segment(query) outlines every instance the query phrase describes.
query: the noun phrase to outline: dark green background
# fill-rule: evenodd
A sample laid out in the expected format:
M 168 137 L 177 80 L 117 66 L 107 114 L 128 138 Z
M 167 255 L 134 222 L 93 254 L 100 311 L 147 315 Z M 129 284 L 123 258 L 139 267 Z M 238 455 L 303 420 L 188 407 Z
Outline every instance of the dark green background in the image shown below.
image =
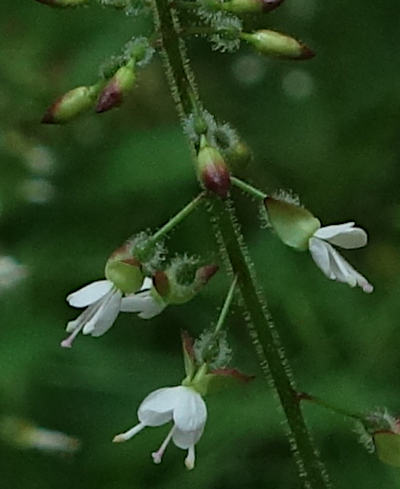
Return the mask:
M 32 0 L 2 0 L 0 10 L 0 203 L 0 253 L 14 256 L 29 269 L 29 277 L 18 286 L 0 293 L 0 416 L 14 414 L 44 426 L 75 435 L 82 440 L 82 450 L 72 457 L 18 449 L 0 440 L 1 486 L 13 489 L 117 489 L 156 488 L 229 489 L 261 487 L 284 489 L 299 487 L 277 407 L 260 371 L 239 312 L 229 318 L 235 366 L 258 376 L 250 386 L 210 396 L 208 425 L 198 448 L 197 468 L 189 474 L 183 467 L 184 453 L 171 445 L 161 466 L 153 466 L 150 455 L 167 432 L 167 427 L 147 430 L 126 445 L 111 445 L 111 436 L 136 423 L 136 408 L 146 394 L 158 387 L 179 383 L 183 375 L 178 332 L 184 327 L 197 335 L 214 321 L 229 282 L 220 272 L 205 291 L 188 305 L 170 308 L 153 321 L 142 321 L 132 315 L 121 315 L 112 331 L 100 339 L 80 337 L 71 352 L 59 348 L 66 322 L 76 314 L 63 300 L 70 291 L 101 277 L 107 255 L 133 232 L 161 225 L 197 192 L 188 148 L 180 131 L 158 58 L 141 73 L 136 90 L 122 108 L 100 116 L 88 115 L 65 127 L 48 127 L 38 124 L 46 107 L 55 97 L 75 86 L 95 82 L 98 66 L 134 34 L 146 32 L 149 23 L 98 7 L 68 11 L 53 10 Z M 232 123 L 254 150 L 255 160 L 246 178 L 267 191 L 282 188 L 293 189 L 324 224 L 354 220 L 369 231 L 370 243 L 367 249 L 345 253 L 350 260 L 377 288 L 371 296 L 325 279 L 307 255 L 291 251 L 260 225 L 256 204 L 238 196 L 245 234 L 300 388 L 350 408 L 364 410 L 386 405 L 393 413 L 399 412 L 399 229 L 400 83 L 398 2 L 287 0 L 279 10 L 259 20 L 259 24 L 297 35 L 316 50 L 317 58 L 303 63 L 263 60 L 244 48 L 233 55 L 213 53 L 204 40 L 190 42 L 190 51 L 204 102 L 211 112 Z M 337 489 L 390 489 L 400 484 L 397 470 L 380 463 L 359 445 L 351 423 L 320 408 L 307 406 L 305 411 L 319 448 Z M 196 212 L 169 239 L 170 253 L 186 251 L 217 259 L 212 233 L 203 212 Z M 27 150 L 44 146 L 55 162 L 49 170 L 27 165 Z M 26 187 L 37 181 L 52 190 L 52 198 L 43 204 L 26 200 Z

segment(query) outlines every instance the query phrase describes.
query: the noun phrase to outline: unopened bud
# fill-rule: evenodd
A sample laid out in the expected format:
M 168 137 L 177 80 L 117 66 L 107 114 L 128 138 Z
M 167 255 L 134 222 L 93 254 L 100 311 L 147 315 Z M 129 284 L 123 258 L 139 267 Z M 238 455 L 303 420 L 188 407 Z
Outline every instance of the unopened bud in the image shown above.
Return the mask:
M 248 166 L 252 160 L 253 156 L 252 152 L 248 145 L 242 141 L 238 141 L 232 148 L 228 150 L 225 154 L 226 161 L 229 167 L 233 174 L 237 175 L 241 175 Z
M 228 168 L 223 158 L 217 149 L 209 145 L 205 137 L 202 135 L 197 161 L 197 170 L 199 179 L 206 189 L 218 195 L 223 198 L 226 198 L 230 187 L 230 176 Z
M 74 7 L 82 5 L 89 3 L 89 0 L 35 0 L 40 3 L 55 7 L 62 7 L 60 8 L 67 7 Z
M 271 197 L 267 197 L 264 202 L 268 215 L 270 223 L 273 228 L 279 237 L 286 245 L 303 251 L 308 249 L 308 244 L 309 240 L 317 229 L 321 226 L 320 221 L 316 218 L 306 209 L 295 203 Z
M 81 86 L 67 92 L 53 103 L 47 110 L 42 119 L 41 123 L 52 124 L 60 124 L 68 122 L 87 110 L 91 108 L 94 104 L 98 89 L 98 86 Z
M 315 56 L 314 52 L 301 42 L 287 35 L 270 30 L 259 30 L 253 33 L 242 33 L 241 38 L 245 40 L 255 48 L 259 53 L 266 55 L 285 59 L 302 60 L 309 59 Z
M 283 0 L 232 0 L 220 3 L 222 9 L 235 14 L 258 13 L 262 13 L 269 12 L 280 6 L 283 2 Z
M 134 62 L 132 61 L 126 65 L 119 68 L 112 78 L 108 82 L 100 94 L 96 108 L 96 113 L 102 113 L 120 105 L 126 95 L 133 87 L 136 79 L 136 75 L 134 69 Z

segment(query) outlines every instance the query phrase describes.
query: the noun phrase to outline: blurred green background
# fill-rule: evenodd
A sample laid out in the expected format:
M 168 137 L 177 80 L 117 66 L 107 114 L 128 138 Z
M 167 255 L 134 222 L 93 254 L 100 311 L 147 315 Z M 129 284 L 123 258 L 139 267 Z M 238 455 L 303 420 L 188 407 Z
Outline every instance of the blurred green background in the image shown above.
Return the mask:
M 39 125 L 44 110 L 54 98 L 75 86 L 95 81 L 99 65 L 134 34 L 146 32 L 150 22 L 98 7 L 68 11 L 54 10 L 33 1 L 2 0 L 0 8 L 0 267 L 0 417 L 13 415 L 80 438 L 83 448 L 71 456 L 18 448 L 5 439 L 0 440 L 1 487 L 16 489 L 133 489 L 146 487 L 211 489 L 264 487 L 282 489 L 299 487 L 280 414 L 260 371 L 238 310 L 229 319 L 235 366 L 258 377 L 251 385 L 208 398 L 209 420 L 198 449 L 197 468 L 189 473 L 183 467 L 184 452 L 171 445 L 161 465 L 153 465 L 149 454 L 157 447 L 169 428 L 148 429 L 126 445 L 111 445 L 112 436 L 136 423 L 136 408 L 147 393 L 161 386 L 178 384 L 183 375 L 179 335 L 181 328 L 197 334 L 214 322 L 228 284 L 221 272 L 198 298 L 183 307 L 172 307 L 150 322 L 122 314 L 113 328 L 101 339 L 80 337 L 70 352 L 59 348 L 66 322 L 77 315 L 64 301 L 67 293 L 102 276 L 105 258 L 132 232 L 161 225 L 197 192 L 190 160 L 158 58 L 141 73 L 137 89 L 120 109 L 99 116 L 88 115 L 62 128 Z M 277 188 L 293 189 L 324 224 L 354 220 L 370 232 L 370 245 L 345 255 L 376 287 L 372 296 L 326 280 L 307 255 L 293 252 L 260 226 L 256 204 L 238 195 L 244 231 L 300 388 L 352 409 L 369 409 L 385 405 L 394 413 L 399 413 L 399 234 L 400 84 L 398 2 L 319 2 L 315 0 L 286 0 L 283 6 L 257 23 L 290 33 L 306 41 L 317 53 L 316 59 L 303 63 L 264 60 L 244 48 L 232 55 L 213 53 L 204 40 L 193 40 L 189 46 L 203 99 L 210 111 L 233 124 L 254 150 L 256 160 L 245 178 L 269 192 Z M 399 471 L 382 464 L 359 444 L 351 423 L 318 407 L 306 406 L 306 416 L 336 488 L 399 488 Z M 216 249 L 206 216 L 199 210 L 174 232 L 168 243 L 171 253 L 189 251 L 215 261 Z

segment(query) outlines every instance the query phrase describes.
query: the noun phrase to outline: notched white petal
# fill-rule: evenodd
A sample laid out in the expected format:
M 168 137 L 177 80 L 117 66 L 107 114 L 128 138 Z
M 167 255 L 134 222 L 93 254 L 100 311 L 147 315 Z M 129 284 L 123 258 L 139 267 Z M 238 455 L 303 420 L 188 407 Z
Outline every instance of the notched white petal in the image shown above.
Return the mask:
M 66 299 L 69 304 L 74 307 L 81 308 L 86 307 L 94 303 L 103 297 L 112 289 L 113 285 L 110 281 L 106 280 L 100 280 L 87 285 L 77 291 L 72 293 L 68 295 Z
M 369 293 L 373 292 L 373 287 L 367 280 L 367 279 L 358 272 L 328 243 L 317 238 L 312 238 L 310 241 L 310 252 L 314 260 L 317 265 L 329 279 L 348 284 L 351 287 L 359 286 L 364 292 Z
M 139 407 L 138 412 L 138 416 L 139 420 L 148 426 L 159 426 L 171 420 L 173 416 L 173 410 L 175 409 L 177 401 L 176 390 L 179 387 L 168 387 L 159 389 L 149 394 L 143 401 Z
M 105 302 L 97 319 L 95 322 L 93 330 L 91 332 L 92 337 L 98 337 L 104 334 L 111 328 L 119 314 L 122 296 L 122 292 L 118 290 L 114 289 L 109 297 L 103 301 Z M 83 332 L 85 333 L 85 329 Z

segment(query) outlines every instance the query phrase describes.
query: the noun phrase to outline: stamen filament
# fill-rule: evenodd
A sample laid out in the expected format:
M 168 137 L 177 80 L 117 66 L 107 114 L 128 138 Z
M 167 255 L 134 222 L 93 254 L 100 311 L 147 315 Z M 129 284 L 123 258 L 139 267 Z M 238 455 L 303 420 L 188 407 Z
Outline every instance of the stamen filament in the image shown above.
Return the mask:
M 173 435 L 175 428 L 175 426 L 173 426 L 164 440 L 160 447 L 158 451 L 152 453 L 152 457 L 155 464 L 157 464 L 161 463 L 163 455 Z
M 114 437 L 112 441 L 115 443 L 119 443 L 124 442 L 130 439 L 138 433 L 147 426 L 143 423 L 141 422 L 139 423 L 129 430 L 123 433 L 119 434 Z

